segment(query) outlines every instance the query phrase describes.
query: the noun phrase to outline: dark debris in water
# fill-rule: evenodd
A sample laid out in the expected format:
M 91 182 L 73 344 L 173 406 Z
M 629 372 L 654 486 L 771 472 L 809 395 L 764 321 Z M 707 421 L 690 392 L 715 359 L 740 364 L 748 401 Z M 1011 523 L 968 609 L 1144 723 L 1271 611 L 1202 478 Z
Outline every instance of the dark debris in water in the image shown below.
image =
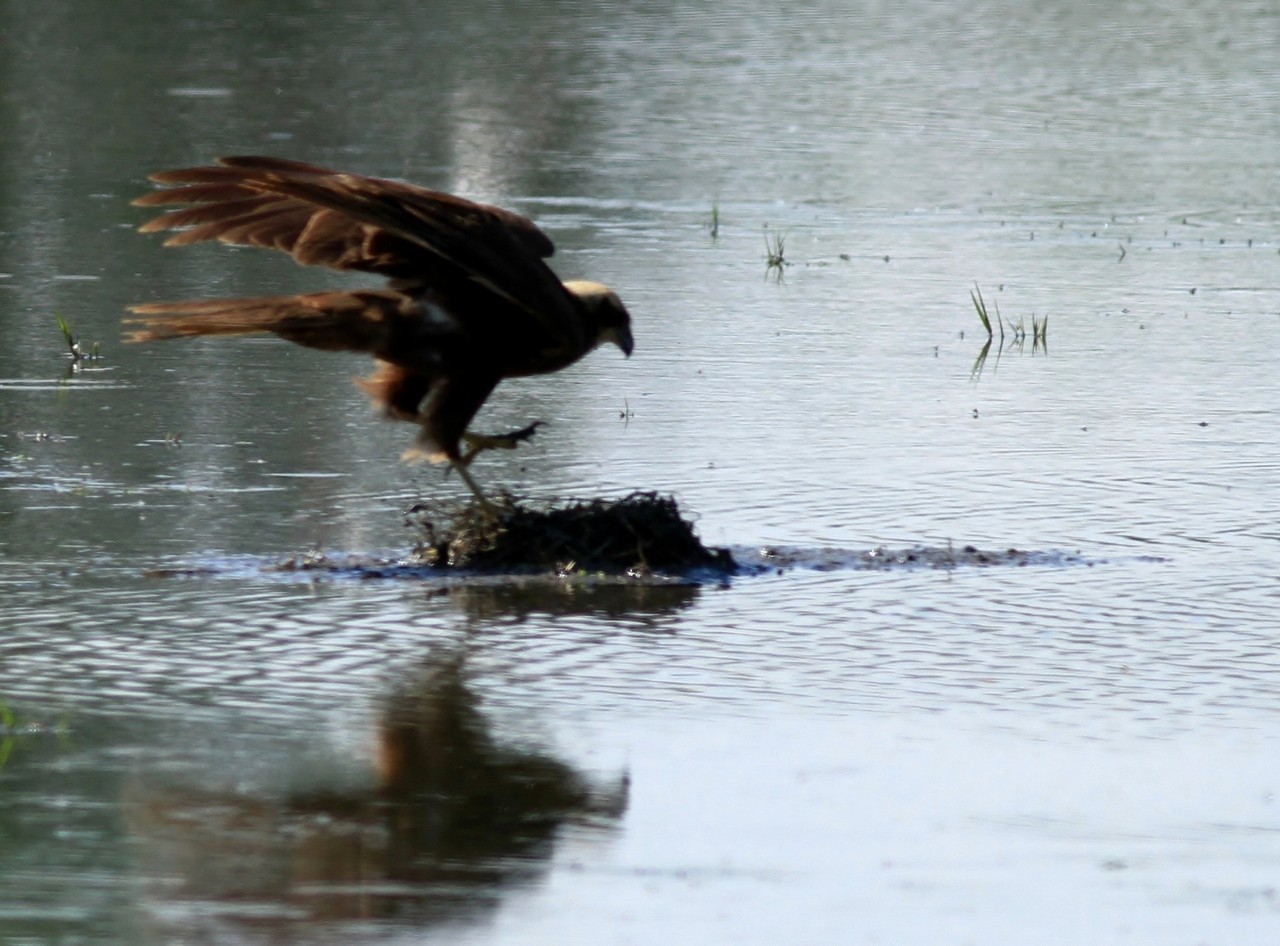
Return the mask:
M 739 574 L 756 574 L 772 571 L 782 572 L 797 569 L 825 571 L 840 570 L 879 570 L 946 569 L 959 567 L 1089 565 L 1094 564 L 1079 554 L 1059 551 L 1032 551 L 1009 548 L 997 551 L 983 550 L 971 545 L 938 547 L 917 545 L 906 549 L 874 548 L 867 550 L 790 548 L 786 547 L 763 547 L 751 553 L 738 551 Z
M 420 537 L 410 554 L 388 558 L 317 551 L 297 554 L 271 564 L 249 563 L 154 568 L 151 577 L 203 577 L 268 571 L 316 580 L 326 578 L 438 580 L 482 585 L 514 579 L 585 587 L 695 585 L 741 577 L 804 571 L 847 571 L 946 570 L 958 568 L 1092 566 L 1101 562 L 1073 551 L 984 550 L 971 545 L 853 548 L 746 547 L 712 548 L 705 546 L 672 497 L 638 491 L 620 499 L 596 499 L 535 503 L 505 497 L 495 510 L 476 503 L 416 505 L 406 514 L 406 522 Z
M 505 497 L 496 511 L 474 503 L 450 510 L 418 504 L 409 511 L 408 523 L 421 531 L 422 537 L 411 561 L 435 569 L 456 569 L 485 573 L 594 573 L 642 577 L 650 574 L 733 573 L 738 568 L 729 550 L 706 547 L 697 535 L 691 522 L 682 516 L 675 498 L 651 492 L 636 492 L 620 499 L 595 499 L 536 504 Z
M 570 579 L 585 586 L 699 584 L 703 581 L 800 571 L 897 571 L 1000 567 L 1090 567 L 1107 561 L 1087 558 L 1079 553 L 1056 550 L 1031 551 L 1012 548 L 989 552 L 970 545 L 959 547 L 916 546 L 894 549 L 883 547 L 863 549 L 778 547 L 708 549 L 716 563 L 647 571 L 641 568 L 589 570 L 567 561 L 540 568 L 525 560 L 502 568 L 491 563 L 483 569 L 470 564 L 441 564 L 442 547 L 421 545 L 407 556 L 390 558 L 316 551 L 295 554 L 267 565 L 242 562 L 151 569 L 147 577 L 196 578 L 251 574 L 266 571 L 304 576 L 373 580 L 388 579 L 437 579 L 445 577 L 489 585 L 508 576 L 534 580 L 553 579 L 560 583 Z M 1163 558 L 1142 556 L 1133 561 L 1164 562 Z

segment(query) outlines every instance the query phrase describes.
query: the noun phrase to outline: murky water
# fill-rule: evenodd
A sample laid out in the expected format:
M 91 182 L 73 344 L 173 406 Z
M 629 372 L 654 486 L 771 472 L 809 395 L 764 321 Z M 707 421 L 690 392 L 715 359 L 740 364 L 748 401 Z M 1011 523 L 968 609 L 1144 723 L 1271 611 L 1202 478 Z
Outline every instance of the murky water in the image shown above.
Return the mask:
M 1266 4 L 1035 3 L 747 5 L 314 3 L 282 15 L 267 5 L 171 3 L 142 15 L 73 1 L 10 9 L 0 37 L 0 942 L 930 943 L 1247 943 L 1271 941 L 1280 910 L 1276 521 L 1280 516 L 1280 241 L 1276 11 Z M 699 587 L 633 589 L 299 578 L 263 566 L 310 549 L 377 555 L 409 546 L 401 513 L 416 500 L 458 495 L 458 483 L 396 462 L 411 432 L 375 421 L 350 379 L 365 364 L 264 339 L 125 349 L 117 320 L 130 301 L 299 290 L 346 283 L 265 253 L 206 246 L 171 252 L 132 232 L 147 170 L 263 151 L 457 190 L 532 214 L 558 242 L 558 271 L 614 284 L 637 317 L 635 358 L 602 351 L 564 375 L 506 385 L 482 418 L 494 430 L 549 420 L 529 449 L 482 459 L 484 482 L 538 495 L 674 491 L 713 544 L 797 548 L 812 566 L 878 546 L 1018 548 L 1044 554 L 1023 568 L 792 568 Z M 988 352 L 969 294 L 976 285 L 1007 326 Z M 103 356 L 70 371 L 55 313 Z M 214 572 L 194 579 L 146 577 L 175 565 Z M 780 238 L 786 265 L 765 266 Z M 1029 337 L 1047 316 L 1047 346 Z

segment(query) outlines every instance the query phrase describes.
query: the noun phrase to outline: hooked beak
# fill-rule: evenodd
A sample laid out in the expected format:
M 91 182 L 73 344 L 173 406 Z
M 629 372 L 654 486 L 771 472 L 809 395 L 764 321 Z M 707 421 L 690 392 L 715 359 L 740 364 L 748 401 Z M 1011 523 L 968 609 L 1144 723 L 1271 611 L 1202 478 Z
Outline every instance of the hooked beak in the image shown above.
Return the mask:
M 629 328 L 608 328 L 601 334 L 601 342 L 609 342 L 614 344 L 629 358 L 634 348 L 634 340 Z

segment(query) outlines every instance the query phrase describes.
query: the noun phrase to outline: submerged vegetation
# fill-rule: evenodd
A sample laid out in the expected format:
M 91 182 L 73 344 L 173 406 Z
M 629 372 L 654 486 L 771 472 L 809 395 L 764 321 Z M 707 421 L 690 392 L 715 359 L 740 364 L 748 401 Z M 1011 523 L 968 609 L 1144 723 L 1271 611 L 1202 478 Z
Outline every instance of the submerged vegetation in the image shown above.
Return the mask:
M 3 696 L 0 696 L 0 770 L 5 768 L 20 738 L 53 735 L 65 743 L 69 730 L 65 719 L 52 724 L 19 716 Z
M 999 329 L 1001 340 L 1005 339 L 1005 329 L 1007 324 L 1014 344 L 1024 343 L 1027 335 L 1025 319 L 1021 317 L 1015 324 L 1012 320 L 1007 320 L 1001 315 L 997 304 L 994 310 L 994 320 L 988 309 L 979 287 L 975 284 L 974 289 L 970 291 L 970 296 L 979 319 L 987 333 L 989 339 L 993 339 L 993 324 Z M 1031 314 L 1033 350 L 1047 346 L 1048 315 L 1041 318 Z
M 0 697 L 0 770 L 6 765 L 14 744 L 14 732 L 18 729 L 17 719 L 12 710 L 4 700 Z
M 90 344 L 87 350 L 82 346 L 78 337 L 62 315 L 55 313 L 56 324 L 65 342 L 73 366 L 79 366 L 82 362 L 97 360 L 101 357 L 99 342 L 94 342 Z
M 989 339 L 993 336 L 992 321 L 987 309 L 986 303 L 981 293 L 980 287 L 975 284 L 974 289 L 970 291 L 970 296 L 979 319 L 987 333 Z M 996 310 L 997 324 L 999 324 L 998 304 Z
M 987 339 L 979 353 L 971 372 L 971 377 L 975 379 L 981 375 L 998 330 L 1000 339 L 996 349 L 997 360 L 1006 347 L 1006 338 L 1010 348 L 1022 349 L 1027 339 L 1026 319 L 1020 316 L 1016 322 L 1001 315 L 997 303 L 989 310 L 979 286 L 975 285 L 969 294 L 978 318 L 987 334 Z M 1032 353 L 1047 353 L 1048 316 L 1041 317 L 1031 314 L 1031 329 Z
M 777 231 L 769 232 L 766 225 L 765 235 L 766 261 L 766 270 L 780 277 L 784 266 L 788 265 L 785 255 L 785 247 L 786 235 Z

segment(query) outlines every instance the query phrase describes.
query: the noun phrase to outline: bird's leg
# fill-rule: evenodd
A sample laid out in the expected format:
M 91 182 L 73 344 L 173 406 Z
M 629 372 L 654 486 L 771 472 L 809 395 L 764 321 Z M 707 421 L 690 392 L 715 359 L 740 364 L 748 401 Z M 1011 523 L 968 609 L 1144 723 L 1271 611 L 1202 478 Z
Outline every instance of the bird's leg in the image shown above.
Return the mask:
M 544 421 L 535 421 L 529 425 L 518 430 L 499 435 L 484 435 L 467 432 L 463 435 L 462 440 L 467 444 L 468 448 L 463 454 L 461 459 L 463 464 L 470 464 L 479 453 L 487 449 L 515 449 L 518 444 L 531 438 L 539 426 L 543 425 Z
M 495 514 L 501 511 L 499 506 L 487 498 L 467 468 L 470 458 L 450 459 L 451 466 L 474 495 L 480 506 L 488 512 Z
M 479 453 L 487 449 L 514 449 L 519 443 L 529 439 L 544 422 L 536 421 L 526 427 L 501 435 L 485 435 L 470 433 L 464 433 L 461 439 L 469 447 L 459 457 L 450 460 L 451 468 L 456 471 L 484 509 L 491 514 L 499 514 L 502 510 L 500 506 L 487 498 L 467 468 Z

